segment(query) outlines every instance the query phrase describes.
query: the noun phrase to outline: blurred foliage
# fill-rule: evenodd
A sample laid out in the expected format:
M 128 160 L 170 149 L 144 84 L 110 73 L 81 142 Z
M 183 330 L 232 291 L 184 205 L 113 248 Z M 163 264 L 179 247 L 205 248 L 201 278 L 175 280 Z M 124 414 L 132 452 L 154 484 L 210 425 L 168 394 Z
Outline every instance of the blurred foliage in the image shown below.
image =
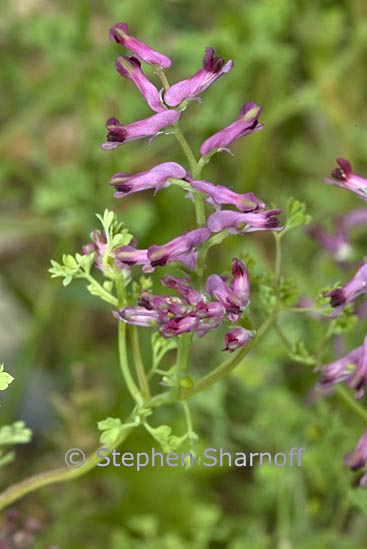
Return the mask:
M 350 159 L 356 173 L 366 173 L 366 85 L 367 24 L 365 0 L 228 0 L 224 1 L 133 0 L 2 0 L 0 28 L 1 63 L 0 114 L 1 186 L 0 251 L 4 289 L 15 297 L 29 322 L 9 355 L 0 357 L 17 376 L 0 411 L 9 422 L 21 416 L 34 431 L 33 443 L 20 447 L 1 484 L 62 464 L 65 450 L 75 446 L 91 451 L 98 442 L 97 422 L 106 416 L 123 417 L 129 412 L 129 400 L 117 366 L 115 323 L 108 310 L 77 284 L 62 290 L 48 275 L 49 260 L 79 250 L 97 224 L 95 213 L 112 207 L 142 245 L 160 243 L 194 226 L 193 205 L 175 188 L 166 189 L 153 198 L 149 191 L 116 202 L 108 182 L 116 171 L 134 172 L 168 160 L 185 162 L 178 147 L 165 135 L 150 143 L 136 142 L 109 153 L 101 151 L 105 120 L 112 115 L 128 122 L 148 116 L 148 110 L 134 87 L 115 72 L 113 63 L 121 48 L 108 41 L 108 29 L 115 21 L 127 21 L 133 34 L 175 60 L 168 74 L 171 81 L 190 75 L 200 67 L 204 48 L 211 45 L 222 57 L 234 59 L 234 69 L 203 94 L 203 104 L 192 103 L 183 118 L 183 128 L 195 151 L 207 136 L 232 121 L 245 101 L 255 101 L 262 106 L 265 129 L 233 145 L 234 158 L 218 154 L 204 173 L 206 179 L 235 188 L 239 192 L 254 191 L 262 199 L 286 210 L 289 195 L 305 202 L 314 222 L 330 223 L 334 217 L 360 205 L 357 197 L 322 184 L 339 155 Z M 192 399 L 194 422 L 202 447 L 221 447 L 229 451 L 286 451 L 293 447 L 306 447 L 302 468 L 202 469 L 101 469 L 73 483 L 48 487 L 16 504 L 25 516 L 35 516 L 43 525 L 36 547 L 54 544 L 61 548 L 222 548 L 238 549 L 311 548 L 352 549 L 365 546 L 367 493 L 352 487 L 352 476 L 342 463 L 343 454 L 353 448 L 364 427 L 333 397 L 308 407 L 305 400 L 318 375 L 312 371 L 312 353 L 319 348 L 323 360 L 333 359 L 333 346 L 324 346 L 324 321 L 284 315 L 282 329 L 293 345 L 288 357 L 273 331 L 234 373 L 231 379 Z M 352 270 L 335 271 L 335 262 L 300 229 L 287 235 L 283 271 L 292 278 L 283 282 L 284 297 L 293 300 L 293 277 L 302 292 L 315 299 L 321 287 L 348 279 Z M 226 270 L 234 254 L 254 257 L 254 274 L 273 267 L 272 235 L 254 235 L 226 240 L 226 245 L 211 249 L 208 268 L 212 273 Z M 192 361 L 197 371 L 206 371 L 220 353 L 215 335 L 198 342 Z M 140 430 L 129 439 L 126 450 L 134 452 L 150 449 L 153 440 Z M 161 409 L 162 423 L 174 424 L 178 431 L 185 420 L 176 409 Z M 359 345 L 364 333 L 360 324 L 348 334 L 347 349 Z M 367 238 L 359 233 L 355 245 L 361 257 Z M 297 362 L 307 357 L 310 367 Z

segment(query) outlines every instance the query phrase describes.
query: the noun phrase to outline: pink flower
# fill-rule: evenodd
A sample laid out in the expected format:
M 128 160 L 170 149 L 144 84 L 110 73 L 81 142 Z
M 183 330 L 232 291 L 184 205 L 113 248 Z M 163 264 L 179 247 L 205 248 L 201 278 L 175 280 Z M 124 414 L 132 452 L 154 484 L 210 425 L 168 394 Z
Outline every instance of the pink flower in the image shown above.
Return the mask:
M 349 161 L 339 158 L 336 160 L 339 167 L 333 170 L 331 174 L 332 178 L 325 178 L 324 180 L 325 182 L 351 191 L 360 196 L 363 200 L 367 201 L 367 179 L 357 175 L 352 172 L 352 167 Z
M 186 175 L 186 170 L 178 164 L 173 162 L 168 162 L 157 165 L 151 169 L 134 174 L 121 172 L 114 174 L 110 182 L 110 183 L 115 189 L 114 197 L 119 198 L 138 192 L 149 189 L 153 189 L 157 192 L 169 184 L 167 179 L 174 178 L 183 179 Z
M 167 110 L 145 119 L 125 125 L 121 124 L 119 120 L 115 118 L 108 119 L 106 123 L 107 135 L 107 141 L 102 146 L 103 149 L 108 150 L 113 149 L 127 142 L 147 137 L 154 137 L 161 133 L 161 130 L 166 127 L 174 124 L 180 119 L 180 113 L 174 110 Z
M 190 100 L 194 99 L 225 73 L 229 72 L 233 65 L 232 61 L 225 62 L 221 57 L 215 57 L 213 48 L 206 48 L 203 60 L 203 68 L 201 69 L 189 78 L 171 85 L 164 95 L 164 102 L 170 107 L 175 107 L 185 100 Z
M 249 102 L 244 104 L 241 108 L 239 117 L 236 121 L 221 130 L 210 137 L 201 145 L 200 152 L 204 156 L 217 151 L 228 150 L 228 146 L 237 139 L 254 132 L 262 129 L 263 125 L 257 122 L 262 110 L 256 103 Z
M 224 338 L 225 344 L 225 348 L 222 350 L 226 351 L 233 352 L 239 348 L 247 344 L 253 336 L 253 333 L 241 327 L 236 327 L 231 330 L 225 334 Z
M 202 181 L 188 180 L 193 189 L 207 195 L 206 201 L 212 205 L 217 210 L 219 210 L 221 205 L 232 205 L 242 212 L 247 212 L 255 210 L 259 208 L 264 208 L 265 204 L 258 199 L 253 193 L 249 193 L 239 194 L 226 187 L 227 186 L 215 185 L 209 181 L 201 180 Z
M 128 34 L 128 25 L 125 23 L 116 23 L 110 30 L 109 36 L 111 40 L 118 43 L 133 52 L 135 56 L 149 64 L 158 65 L 163 68 L 167 68 L 171 66 L 171 60 L 164 55 L 152 49 L 147 45 Z
M 275 230 L 280 228 L 278 219 L 276 216 L 282 211 L 277 209 L 257 212 L 243 213 L 228 210 L 224 210 L 211 214 L 207 221 L 207 226 L 210 231 L 215 233 L 226 230 L 234 234 L 242 234 L 259 230 Z
M 161 104 L 159 92 L 156 88 L 144 74 L 141 68 L 141 65 L 138 59 L 134 57 L 120 56 L 116 61 L 115 66 L 120 75 L 131 80 L 135 85 L 152 111 L 159 113 L 166 110 Z

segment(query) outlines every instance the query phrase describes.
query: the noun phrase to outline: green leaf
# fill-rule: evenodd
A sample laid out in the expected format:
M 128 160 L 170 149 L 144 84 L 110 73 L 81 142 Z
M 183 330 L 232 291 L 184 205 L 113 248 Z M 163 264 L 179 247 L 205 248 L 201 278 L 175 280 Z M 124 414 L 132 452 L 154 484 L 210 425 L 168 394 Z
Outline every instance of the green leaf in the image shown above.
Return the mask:
M 303 203 L 293 198 L 289 198 L 287 205 L 287 219 L 284 231 L 286 231 L 297 226 L 306 225 L 310 223 L 312 219 L 310 215 L 306 214 L 306 205 Z
M 18 421 L 13 424 L 9 426 L 5 426 L 0 428 L 0 445 L 7 445 L 21 443 L 28 443 L 31 439 L 32 433 L 30 429 L 26 428 L 24 421 Z
M 100 438 L 101 443 L 105 444 L 111 447 L 116 443 L 119 436 L 123 428 L 123 424 L 119 418 L 108 417 L 107 419 L 100 421 L 97 425 L 99 430 L 103 432 Z
M 15 378 L 8 373 L 3 371 L 4 369 L 4 365 L 2 364 L 0 364 L 0 390 L 4 390 L 7 389 L 14 379 Z

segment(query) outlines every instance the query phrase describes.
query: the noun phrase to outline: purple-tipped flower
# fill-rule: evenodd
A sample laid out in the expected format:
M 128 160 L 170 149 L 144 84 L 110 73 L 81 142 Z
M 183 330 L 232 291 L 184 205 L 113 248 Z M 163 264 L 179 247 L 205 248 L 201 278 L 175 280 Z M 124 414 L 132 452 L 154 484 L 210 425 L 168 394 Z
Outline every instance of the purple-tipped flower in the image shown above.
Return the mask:
M 228 314 L 229 319 L 233 322 L 237 321 L 242 310 L 247 305 L 247 301 L 243 302 L 239 296 L 229 287 L 226 284 L 220 276 L 213 274 L 208 277 L 206 284 L 206 290 L 208 294 L 218 300 L 220 304 L 222 304 Z
M 215 185 L 208 181 L 200 181 L 190 180 L 189 182 L 193 189 L 199 192 L 204 193 L 207 195 L 206 201 L 212 205 L 216 210 L 220 210 L 221 205 L 232 205 L 242 212 L 247 212 L 259 209 L 260 208 L 265 208 L 265 204 L 258 199 L 253 193 L 238 194 L 227 187 L 219 185 Z
M 120 56 L 116 61 L 115 65 L 117 70 L 122 76 L 131 80 L 135 85 L 145 100 L 147 104 L 153 111 L 158 113 L 166 110 L 161 104 L 159 92 L 149 79 L 143 73 L 140 62 L 136 57 Z
M 126 265 L 144 265 L 149 264 L 148 254 L 148 250 L 144 249 L 137 249 L 133 246 L 129 244 L 118 248 L 115 250 L 114 255 L 115 262 L 117 266 L 122 267 Z
M 367 179 L 357 175 L 352 172 L 352 167 L 349 161 L 339 158 L 336 160 L 339 167 L 333 170 L 331 174 L 332 178 L 325 178 L 324 180 L 325 182 L 351 191 L 360 196 L 363 200 L 367 201 Z
M 171 107 L 175 107 L 185 100 L 191 100 L 196 98 L 220 77 L 224 74 L 229 72 L 233 65 L 232 61 L 225 62 L 223 58 L 214 56 L 214 49 L 210 48 L 206 48 L 203 60 L 203 67 L 191 77 L 182 81 L 178 82 L 170 87 L 164 94 L 164 100 L 167 105 Z
M 344 463 L 354 471 L 356 471 L 363 467 L 367 464 L 367 429 L 363 434 L 358 441 L 356 446 L 354 450 L 346 455 L 344 459 Z
M 117 118 L 109 118 L 106 123 L 107 135 L 107 141 L 102 146 L 103 149 L 108 150 L 113 149 L 127 142 L 147 137 L 154 137 L 161 133 L 161 130 L 166 127 L 174 124 L 180 119 L 180 112 L 173 110 L 166 110 L 148 118 L 125 125 L 121 124 Z
M 110 30 L 109 36 L 111 40 L 120 44 L 132 52 L 135 56 L 149 64 L 158 65 L 163 68 L 167 68 L 171 66 L 172 63 L 170 59 L 164 55 L 152 49 L 147 45 L 128 34 L 128 25 L 125 23 L 116 23 Z
M 228 146 L 237 139 L 254 132 L 262 129 L 264 126 L 257 121 L 261 113 L 262 108 L 255 103 L 250 102 L 244 104 L 240 110 L 240 114 L 237 120 L 228 126 L 224 128 L 207 139 L 201 146 L 200 151 L 203 156 L 216 151 L 228 150 Z
M 225 210 L 214 213 L 210 215 L 207 221 L 207 226 L 210 231 L 216 233 L 225 230 L 225 229 L 234 234 L 241 234 L 261 230 L 274 230 L 279 229 L 279 221 L 276 216 L 282 211 L 274 208 L 273 210 L 245 213 L 240 213 L 233 211 Z
M 253 336 L 253 333 L 241 327 L 236 327 L 231 330 L 225 334 L 224 338 L 225 344 L 224 351 L 233 352 L 239 348 L 247 344 Z
M 148 310 L 144 307 L 136 306 L 138 307 L 127 307 L 119 311 L 114 311 L 113 314 L 117 319 L 132 325 L 140 326 L 145 327 L 154 327 L 158 325 L 160 319 L 159 315 L 156 311 L 152 310 Z
M 148 257 L 153 267 L 160 265 L 161 266 L 174 261 L 179 261 L 184 262 L 187 266 L 191 267 L 196 260 L 195 251 L 196 247 L 203 242 L 209 239 L 210 235 L 209 229 L 203 228 L 190 231 L 163 245 L 153 245 L 148 250 Z
M 166 287 L 174 289 L 181 295 L 185 302 L 191 305 L 196 305 L 203 299 L 203 295 L 192 287 L 188 278 L 183 279 L 168 275 L 164 275 L 161 280 L 161 284 Z
M 172 162 L 168 162 L 160 164 L 149 170 L 133 174 L 120 172 L 114 175 L 109 183 L 115 187 L 114 197 L 119 198 L 138 192 L 149 189 L 155 189 L 156 192 L 168 185 L 167 180 L 170 178 L 176 178 L 181 179 L 185 177 L 186 171 L 183 167 L 176 163 Z
M 242 307 L 247 306 L 249 302 L 250 287 L 249 280 L 248 272 L 245 265 L 242 261 L 237 258 L 234 258 L 232 264 L 232 270 L 233 280 L 230 287 L 235 294 L 240 298 Z
M 333 362 L 320 367 L 321 377 L 318 386 L 321 390 L 321 394 L 329 392 L 335 384 L 342 382 L 355 391 L 355 398 L 358 399 L 364 395 L 367 382 L 367 337 L 366 335 L 363 345 L 353 350 L 349 353 Z
M 180 335 L 184 333 L 191 332 L 195 331 L 199 324 L 199 320 L 193 313 L 189 313 L 189 314 L 183 317 L 179 318 L 171 318 L 168 322 L 161 326 L 160 333 L 166 338 Z
M 356 273 L 351 280 L 342 287 L 324 293 L 323 295 L 330 298 L 330 303 L 332 307 L 336 308 L 335 314 L 339 313 L 343 308 L 343 307 L 351 302 L 359 296 L 359 295 L 367 293 L 367 264 L 364 264 Z

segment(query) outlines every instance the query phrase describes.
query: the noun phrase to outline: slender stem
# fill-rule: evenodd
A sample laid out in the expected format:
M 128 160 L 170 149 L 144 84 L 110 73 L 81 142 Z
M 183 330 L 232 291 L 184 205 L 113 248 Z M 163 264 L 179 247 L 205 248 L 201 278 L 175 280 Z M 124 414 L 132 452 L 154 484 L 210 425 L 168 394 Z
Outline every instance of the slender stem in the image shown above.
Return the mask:
M 97 450 L 89 455 L 84 464 L 80 468 L 76 469 L 63 467 L 32 476 L 11 486 L 0 494 L 0 510 L 1 510 L 18 500 L 27 494 L 35 491 L 45 486 L 61 482 L 66 482 L 82 476 L 94 468 L 101 459 L 97 455 Z M 109 448 L 108 451 L 104 452 L 104 457 L 108 455 L 112 450 L 117 448 L 127 437 L 135 427 L 133 425 L 129 428 L 125 429 L 115 443 L 113 448 Z
M 128 389 L 132 397 L 139 406 L 143 406 L 144 400 L 131 374 L 128 362 L 126 343 L 126 325 L 123 321 L 118 321 L 118 339 L 119 359 L 121 371 Z M 121 307 L 124 305 L 124 290 L 122 278 L 116 279 L 116 288 L 118 300 L 118 306 Z
M 204 390 L 224 378 L 238 365 L 254 346 L 257 341 L 263 336 L 272 324 L 275 318 L 275 312 L 267 318 L 267 319 L 259 328 L 255 337 L 244 347 L 233 356 L 223 362 L 216 368 L 196 382 L 192 387 L 181 389 L 179 399 L 184 400 Z
M 135 402 L 139 405 L 143 405 L 143 398 L 132 376 L 129 368 L 127 356 L 126 341 L 126 324 L 120 320 L 118 323 L 118 336 L 119 358 L 121 370 L 127 387 L 132 397 L 134 398 Z
M 131 337 L 132 349 L 133 353 L 136 372 L 141 393 L 142 393 L 144 400 L 150 400 L 150 390 L 149 385 L 145 371 L 144 365 L 141 354 L 139 342 L 139 338 L 138 331 L 136 326 L 131 326 L 131 331 L 130 329 Z
M 188 433 L 192 433 L 193 431 L 193 424 L 191 415 L 190 408 L 187 402 L 185 401 L 184 401 L 180 404 L 182 404 L 184 410 Z
M 274 282 L 278 297 L 278 302 L 279 300 L 279 289 L 281 270 L 282 251 L 281 246 L 281 235 L 275 232 L 274 231 L 275 245 L 275 267 Z
M 177 385 L 178 387 L 181 375 L 186 369 L 187 367 L 192 341 L 193 335 L 192 333 L 186 333 L 181 335 L 179 339 L 177 356 L 176 361 L 176 375 Z
M 336 385 L 336 392 L 337 394 L 344 402 L 346 404 L 358 415 L 365 421 L 367 420 L 367 410 L 366 410 L 357 402 L 355 400 L 349 393 L 344 386 L 340 385 Z

